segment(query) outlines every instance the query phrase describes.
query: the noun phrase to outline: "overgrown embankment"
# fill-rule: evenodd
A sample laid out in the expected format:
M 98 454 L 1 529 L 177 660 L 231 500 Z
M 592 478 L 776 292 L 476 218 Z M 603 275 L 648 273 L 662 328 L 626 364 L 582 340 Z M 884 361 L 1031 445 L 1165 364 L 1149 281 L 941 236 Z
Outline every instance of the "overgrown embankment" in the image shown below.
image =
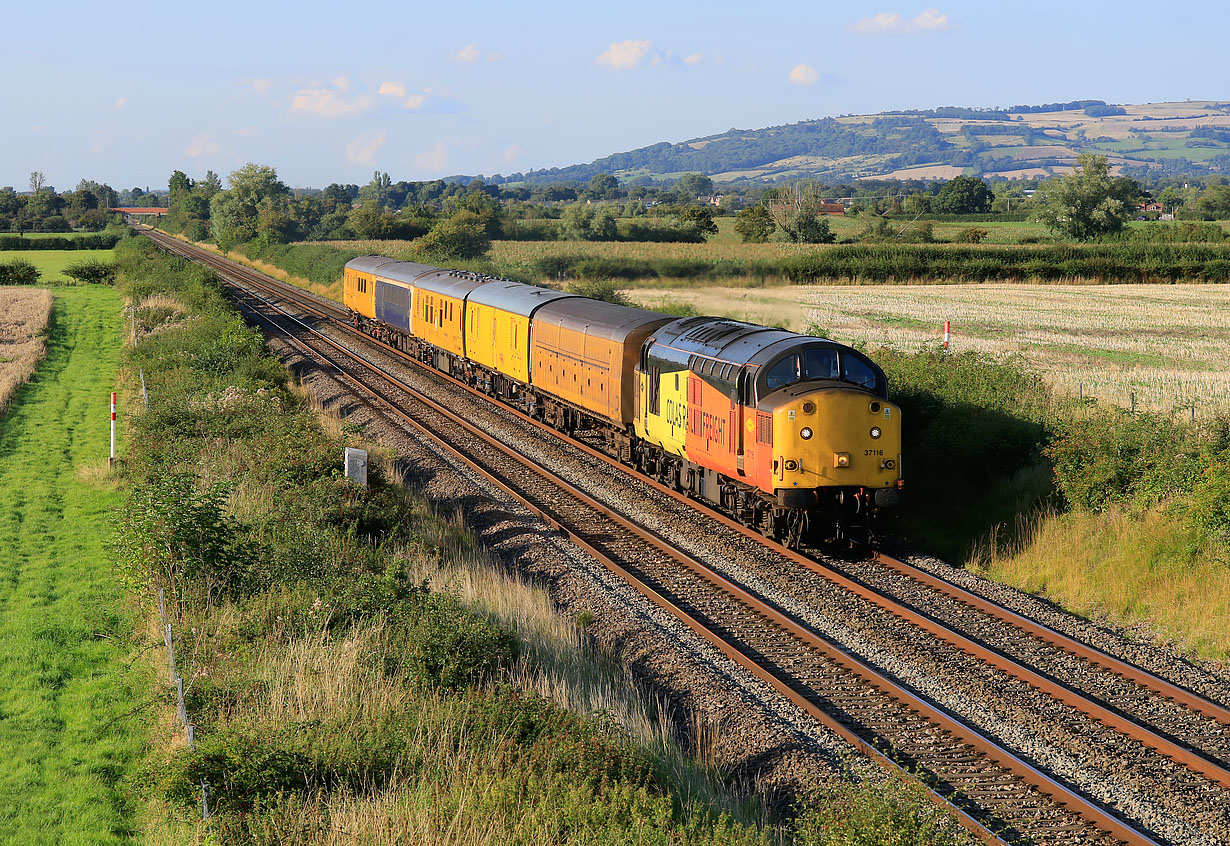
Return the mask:
M 0 641 L 0 841 L 12 843 L 68 843 L 127 844 L 135 839 L 135 814 L 124 781 L 140 754 L 147 738 L 148 675 L 141 664 L 133 665 L 132 624 L 106 548 L 112 513 L 121 500 L 107 471 L 108 440 L 107 401 L 119 367 L 122 328 L 120 296 L 110 288 L 56 289 L 45 359 L 0 424 Z
M 1223 622 L 1230 609 L 1230 419 L 1223 414 L 1195 424 L 1168 414 L 1141 413 L 1053 396 L 1044 384 L 1013 363 L 998 363 L 975 354 L 905 353 L 882 349 L 873 355 L 887 372 L 895 400 L 903 406 L 908 500 L 898 527 L 918 548 L 981 567 L 993 578 L 1041 594 L 1080 614 L 1107 615 L 1124 626 L 1143 622 L 1204 658 L 1230 657 L 1230 637 Z
M 342 442 L 326 434 L 255 333 L 228 307 L 210 273 L 137 243 L 121 246 L 121 286 L 137 306 L 138 341 L 126 363 L 145 372 L 151 403 L 132 423 L 133 451 L 125 466 L 132 486 L 123 514 L 118 544 L 130 588 L 152 608 L 151 591 L 160 587 L 167 593 L 197 746 L 167 743 L 151 756 L 146 783 L 154 829 L 199 835 L 210 831 L 222 842 L 334 842 L 336 838 L 444 843 L 769 843 L 796 839 L 790 828 L 775 830 L 657 735 L 620 676 L 607 676 L 572 626 L 558 622 L 539 593 L 490 569 L 466 532 L 376 473 L 366 490 L 339 477 Z M 933 812 L 918 813 L 915 797 L 837 785 L 837 803 L 803 811 L 797 830 L 801 842 L 826 843 L 855 832 L 875 839 L 888 832 L 904 844 L 951 843 Z M 215 814 L 207 825 L 196 819 L 202 780 L 210 785 Z M 484 584 L 488 591 L 463 595 L 436 589 L 443 583 Z M 568 711 L 536 690 L 582 703 L 589 716 Z

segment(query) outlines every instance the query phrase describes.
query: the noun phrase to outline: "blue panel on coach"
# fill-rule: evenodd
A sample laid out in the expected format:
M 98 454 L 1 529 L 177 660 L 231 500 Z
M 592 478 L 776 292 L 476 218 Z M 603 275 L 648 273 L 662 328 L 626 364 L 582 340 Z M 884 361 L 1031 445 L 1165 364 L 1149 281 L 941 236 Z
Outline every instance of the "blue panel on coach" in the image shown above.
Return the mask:
M 392 284 L 377 279 L 375 297 L 376 319 L 392 327 L 403 331 L 409 334 L 410 326 L 411 288 Z

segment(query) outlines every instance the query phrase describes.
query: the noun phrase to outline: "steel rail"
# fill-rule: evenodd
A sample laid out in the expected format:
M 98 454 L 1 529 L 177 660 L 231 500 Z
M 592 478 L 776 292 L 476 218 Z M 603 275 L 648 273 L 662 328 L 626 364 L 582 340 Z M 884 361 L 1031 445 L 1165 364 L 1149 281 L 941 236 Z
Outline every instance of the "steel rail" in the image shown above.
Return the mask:
M 595 546 L 584 530 L 567 525 L 414 418 L 383 393 L 347 373 L 325 354 L 305 344 L 284 328 L 253 309 L 250 313 L 285 336 L 286 340 L 303 353 L 328 363 L 348 385 L 382 405 L 386 409 L 556 530 L 659 607 L 684 623 L 687 627 L 808 714 L 896 776 L 909 779 L 907 772 L 895 761 L 739 649 Z M 259 300 L 318 337 L 320 341 L 383 378 L 519 464 L 548 481 L 697 574 L 704 576 L 709 569 L 641 526 L 617 514 L 576 486 L 559 478 L 443 406 L 288 313 L 263 298 Z M 1008 844 L 969 813 L 933 789 L 925 787 L 929 800 L 955 814 L 961 826 L 987 844 Z M 857 661 L 821 639 L 826 655 L 850 669 L 849 664 Z M 728 581 L 723 587 L 737 596 L 745 591 Z M 894 696 L 898 686 L 885 680 Z M 919 711 L 929 707 L 918 699 Z M 802 638 L 819 639 L 814 635 L 803 633 Z M 913 699 L 913 695 L 901 690 L 902 694 Z M 1043 773 L 1037 776 L 1052 783 Z
M 1000 652 L 957 633 L 929 615 L 914 610 L 869 585 L 841 573 L 822 562 L 791 549 L 672 488 L 643 475 L 577 439 L 567 439 L 568 444 L 671 497 L 710 516 L 722 524 L 767 547 L 826 580 L 865 599 L 1007 673 L 1161 753 L 1226 788 L 1230 788 L 1230 769 L 1196 751 L 1171 741 L 1135 721 L 1097 703 L 1060 682 L 1029 669 Z M 954 600 L 961 602 L 1059 649 L 1100 666 L 1136 684 L 1225 725 L 1230 725 L 1230 709 L 1147 671 L 914 566 L 877 551 L 872 551 L 876 562 Z M 490 403 L 491 398 L 468 385 L 354 329 L 345 309 L 306 295 L 302 289 L 278 281 L 215 254 L 158 233 L 184 257 L 203 259 L 214 268 L 238 274 L 251 283 L 265 288 L 273 282 L 279 295 L 288 295 L 320 317 L 333 320 L 352 333 Z M 559 437 L 560 432 L 511 406 L 501 403 L 496 406 L 513 414 L 521 420 Z
M 343 346 L 291 315 L 287 315 L 339 352 L 366 367 L 511 458 L 602 513 L 700 575 L 720 585 L 723 591 L 736 597 L 781 628 L 909 706 L 969 746 L 1093 824 L 1129 844 L 1152 844 L 1156 841 L 1035 768 L 942 709 L 910 692 L 800 623 L 694 559 L 680 553 L 676 547 L 649 530 L 613 512 L 581 490 L 541 468 L 495 438 Z M 802 697 L 776 676 L 686 612 L 663 597 L 606 556 L 599 554 L 597 560 L 616 565 L 611 569 L 635 587 L 648 587 L 647 598 L 667 610 L 728 655 L 741 654 L 737 661 L 797 704 Z M 506 492 L 591 552 L 599 552 L 574 528 L 569 528 L 533 504 L 397 408 L 396 404 L 352 377 L 346 378 L 360 390 L 376 399 Z M 976 826 L 975 833 L 1002 841 L 968 814 L 937 793 L 935 797 L 957 810 L 967 828 L 965 817 Z M 881 763 L 889 761 L 895 770 L 900 768 L 860 738 L 855 745 Z M 834 719 L 829 726 L 843 736 L 853 734 Z M 813 706 L 805 709 L 813 715 L 825 712 Z M 282 309 L 262 299 L 268 306 L 286 314 Z M 308 348 L 292 336 L 292 341 L 301 348 Z M 319 351 L 313 354 L 327 359 Z

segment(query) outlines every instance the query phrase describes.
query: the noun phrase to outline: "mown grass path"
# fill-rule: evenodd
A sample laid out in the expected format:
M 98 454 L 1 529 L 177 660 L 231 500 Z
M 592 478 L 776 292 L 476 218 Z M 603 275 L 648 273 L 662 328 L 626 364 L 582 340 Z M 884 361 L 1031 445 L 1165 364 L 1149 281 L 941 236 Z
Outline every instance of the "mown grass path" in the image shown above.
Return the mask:
M 118 492 L 78 480 L 81 468 L 105 464 L 108 446 L 107 395 L 116 380 L 122 335 L 120 296 L 108 287 L 56 289 L 46 358 L 0 424 L 0 844 L 107 844 L 133 841 L 132 810 L 120 784 L 146 739 L 140 715 L 130 715 L 142 695 L 138 670 L 133 670 L 121 593 L 105 544 Z

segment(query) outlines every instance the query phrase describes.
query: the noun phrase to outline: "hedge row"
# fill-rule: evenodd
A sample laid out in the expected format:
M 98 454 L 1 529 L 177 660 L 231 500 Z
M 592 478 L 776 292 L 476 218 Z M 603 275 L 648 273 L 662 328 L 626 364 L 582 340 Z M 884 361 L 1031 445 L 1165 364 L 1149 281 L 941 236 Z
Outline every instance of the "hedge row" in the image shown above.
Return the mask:
M 95 233 L 67 237 L 27 238 L 13 235 L 0 237 L 0 251 L 47 250 L 94 250 L 114 248 L 121 236 L 114 233 Z

